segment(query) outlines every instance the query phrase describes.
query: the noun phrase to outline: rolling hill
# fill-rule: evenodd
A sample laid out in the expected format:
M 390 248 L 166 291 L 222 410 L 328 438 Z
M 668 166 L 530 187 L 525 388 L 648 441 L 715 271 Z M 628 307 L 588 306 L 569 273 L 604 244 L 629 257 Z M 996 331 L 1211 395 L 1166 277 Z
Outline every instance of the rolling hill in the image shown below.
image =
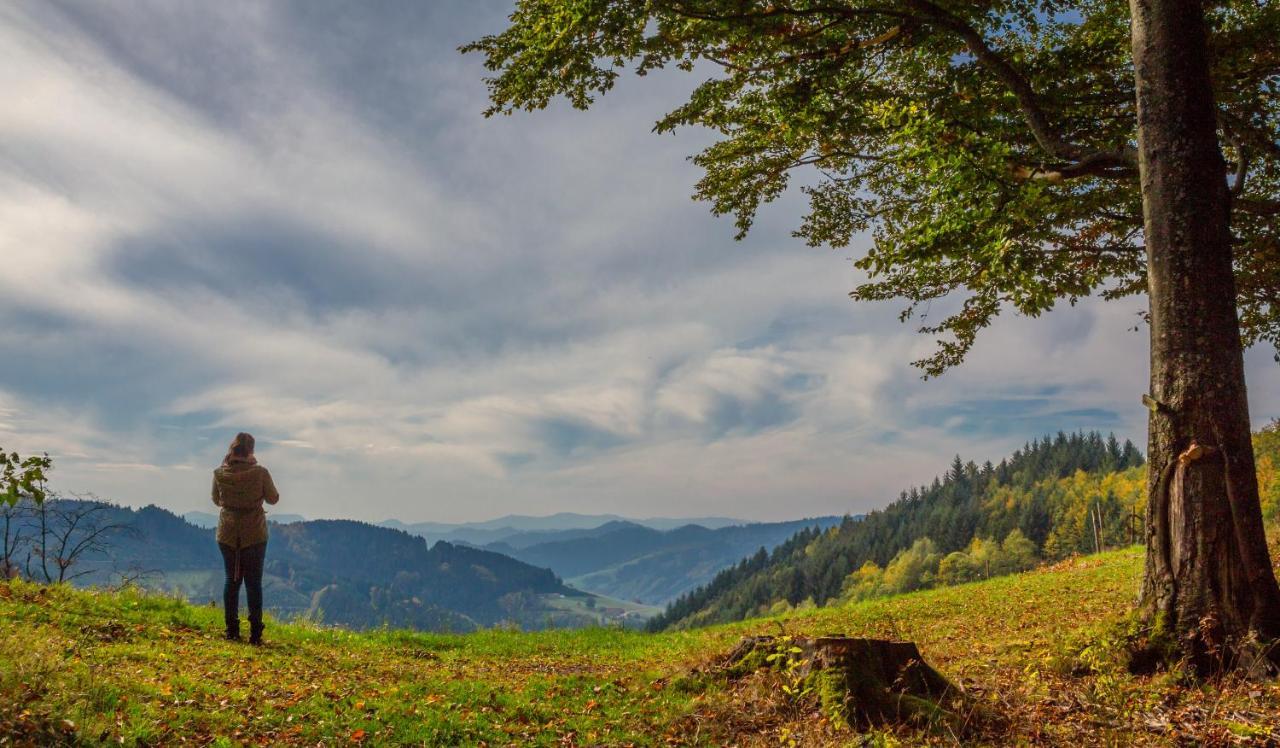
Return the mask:
M 429 547 L 425 539 L 397 530 L 346 520 L 319 520 L 273 525 L 263 581 L 267 608 L 279 616 L 308 618 L 359 629 L 386 625 L 435 631 L 466 631 L 507 623 L 529 629 L 619 623 L 637 625 L 655 610 L 643 606 L 593 595 L 566 586 L 553 572 L 486 550 L 440 542 Z M 90 571 L 76 583 L 110 585 L 126 575 L 151 588 L 175 593 L 197 603 L 221 599 L 222 563 L 211 530 L 194 526 L 174 514 L 154 506 L 136 510 L 108 505 L 101 521 L 126 527 L 112 535 L 109 550 L 83 558 L 76 571 Z M 84 505 L 88 502 L 56 501 L 48 505 L 53 512 Z
M 575 531 L 574 535 L 561 535 L 545 542 L 530 542 L 527 535 L 516 536 L 500 543 L 484 546 L 537 566 L 548 567 L 577 588 L 601 594 L 659 606 L 708 581 L 719 571 L 764 548 L 772 548 L 804 528 L 824 529 L 838 524 L 842 519 L 835 517 L 821 517 L 788 522 L 744 524 L 713 529 L 693 524 L 662 531 L 628 522 L 612 522 L 590 531 Z
M 508 516 L 486 521 L 462 524 L 383 522 L 378 526 L 422 537 L 430 547 L 439 542 L 496 552 L 553 571 L 573 587 L 613 600 L 601 610 L 628 609 L 628 621 L 641 614 L 650 615 L 677 597 L 711 580 L 715 574 L 763 548 L 771 549 L 805 527 L 826 528 L 838 523 L 840 518 L 826 517 L 775 523 L 745 523 L 732 519 L 711 517 L 686 521 L 667 518 L 632 520 L 612 515 L 559 514 L 544 516 Z M 201 527 L 216 527 L 216 515 L 190 511 L 182 517 Z M 296 515 L 272 515 L 292 524 L 306 521 Z M 301 599 L 292 600 L 288 609 L 297 612 L 306 610 Z M 207 583 L 196 593 L 212 593 L 211 580 L 201 580 Z M 330 598 L 330 608 L 336 606 L 336 598 Z
M 947 472 L 929 484 L 904 491 L 896 501 L 856 522 L 847 521 L 824 532 L 804 530 L 768 554 L 758 554 L 718 574 L 710 583 L 681 597 L 649 622 L 651 628 L 685 628 L 741 619 L 795 606 L 818 606 L 957 583 L 1025 569 L 1039 561 L 1056 561 L 1078 554 L 1126 546 L 1140 539 L 1145 506 L 1146 479 L 1142 455 L 1134 445 L 1094 433 L 1059 434 L 1030 442 L 996 465 L 965 463 L 956 457 Z M 1254 445 L 1264 523 L 1280 524 L 1280 420 L 1255 432 Z

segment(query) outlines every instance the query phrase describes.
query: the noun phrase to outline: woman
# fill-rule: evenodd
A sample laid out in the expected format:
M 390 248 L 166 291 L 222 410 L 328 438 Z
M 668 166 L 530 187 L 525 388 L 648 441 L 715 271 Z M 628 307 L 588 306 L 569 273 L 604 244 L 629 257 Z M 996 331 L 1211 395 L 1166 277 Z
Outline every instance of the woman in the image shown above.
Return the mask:
M 240 626 L 238 611 L 240 585 L 243 580 L 247 589 L 251 644 L 261 645 L 263 629 L 262 606 L 262 578 L 268 531 L 263 503 L 277 504 L 279 495 L 266 468 L 258 464 L 254 455 L 254 439 L 250 434 L 241 432 L 235 436 L 221 465 L 214 472 L 212 502 L 221 508 L 216 538 L 223 557 L 225 570 L 224 611 L 227 640 L 240 641 Z

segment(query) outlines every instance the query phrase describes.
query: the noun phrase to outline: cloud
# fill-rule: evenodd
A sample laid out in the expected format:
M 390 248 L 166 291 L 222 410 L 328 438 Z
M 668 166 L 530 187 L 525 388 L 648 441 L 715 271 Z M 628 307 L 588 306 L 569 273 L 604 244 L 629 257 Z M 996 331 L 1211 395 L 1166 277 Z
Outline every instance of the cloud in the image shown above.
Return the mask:
M 966 367 L 927 384 L 907 364 L 932 346 L 898 323 L 892 304 L 853 305 L 845 296 L 859 278 L 842 255 L 805 248 L 790 236 L 803 202 L 792 194 L 765 209 L 747 241 L 731 241 L 732 227 L 687 198 L 698 173 L 684 158 L 708 141 L 706 132 L 655 137 L 650 124 L 697 82 L 676 73 L 629 81 L 587 114 L 557 105 L 535 115 L 485 120 L 481 61 L 456 54 L 457 44 L 498 28 L 509 8 L 495 3 L 380 3 L 376 7 L 297 3 L 133 4 L 126 7 L 54 2 L 0 7 L 0 80 L 8 101 L 0 116 L 0 349 L 15 353 L 0 371 L 0 445 L 55 455 L 57 485 L 135 504 L 154 502 L 178 510 L 205 505 L 207 474 L 237 430 L 254 432 L 292 510 L 310 516 L 452 520 L 567 510 L 649 515 L 723 514 L 768 518 L 867 510 L 941 470 L 952 454 L 995 459 L 1047 430 L 1095 427 L 1137 437 L 1144 427 L 1145 335 L 1128 332 L 1139 305 L 1086 303 L 1036 320 L 1004 319 L 983 337 Z M 1280 415 L 1275 365 L 1255 352 L 1248 363 L 1255 416 Z

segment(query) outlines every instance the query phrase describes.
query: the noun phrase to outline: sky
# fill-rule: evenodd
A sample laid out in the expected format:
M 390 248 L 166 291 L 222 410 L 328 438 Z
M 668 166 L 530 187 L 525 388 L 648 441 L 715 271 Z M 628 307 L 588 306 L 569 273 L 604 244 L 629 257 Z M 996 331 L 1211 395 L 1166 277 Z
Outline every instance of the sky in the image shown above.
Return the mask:
M 313 517 L 455 521 L 567 511 L 646 517 L 714 515 L 766 520 L 867 511 L 944 471 L 952 456 L 997 460 L 1032 438 L 1059 430 L 1096 429 L 1145 443 L 1146 330 L 1140 326 L 1141 299 L 1105 304 L 1090 300 L 1034 320 L 1006 316 L 982 337 L 965 366 L 928 382 L 908 363 L 930 352 L 933 342 L 897 320 L 898 303 L 853 303 L 846 295 L 862 278 L 849 260 L 867 249 L 865 238 L 846 250 L 812 249 L 791 236 L 804 206 L 794 193 L 767 207 L 746 239 L 690 196 L 700 172 L 685 159 L 710 142 L 705 132 L 653 135 L 652 125 L 699 81 L 681 73 L 627 79 L 588 113 L 557 105 L 538 113 L 486 119 L 482 60 L 456 53 L 457 45 L 501 29 L 510 4 L 498 0 L 218 3 L 122 0 L 107 3 L 35 2 L 0 4 L 0 352 L 0 448 L 53 456 L 52 489 L 179 511 L 209 508 L 210 475 L 236 431 L 251 431 L 284 496 L 278 510 Z M 1280 370 L 1268 349 L 1247 354 L 1251 409 L 1256 426 L 1280 415 Z

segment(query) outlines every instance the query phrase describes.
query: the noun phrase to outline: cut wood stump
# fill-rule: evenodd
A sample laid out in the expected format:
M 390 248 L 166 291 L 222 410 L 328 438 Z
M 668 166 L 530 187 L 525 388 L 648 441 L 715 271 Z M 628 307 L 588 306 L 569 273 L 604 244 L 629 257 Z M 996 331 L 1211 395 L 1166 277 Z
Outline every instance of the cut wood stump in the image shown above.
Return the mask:
M 882 725 L 888 723 L 932 723 L 951 720 L 955 715 L 951 709 L 963 699 L 963 692 L 925 662 L 916 645 L 911 642 L 832 636 L 816 637 L 758 636 L 744 638 L 721 662 L 720 671 L 731 678 L 742 677 L 758 670 L 767 669 L 781 673 L 789 694 L 796 696 L 816 696 L 825 715 L 835 724 L 846 727 Z

